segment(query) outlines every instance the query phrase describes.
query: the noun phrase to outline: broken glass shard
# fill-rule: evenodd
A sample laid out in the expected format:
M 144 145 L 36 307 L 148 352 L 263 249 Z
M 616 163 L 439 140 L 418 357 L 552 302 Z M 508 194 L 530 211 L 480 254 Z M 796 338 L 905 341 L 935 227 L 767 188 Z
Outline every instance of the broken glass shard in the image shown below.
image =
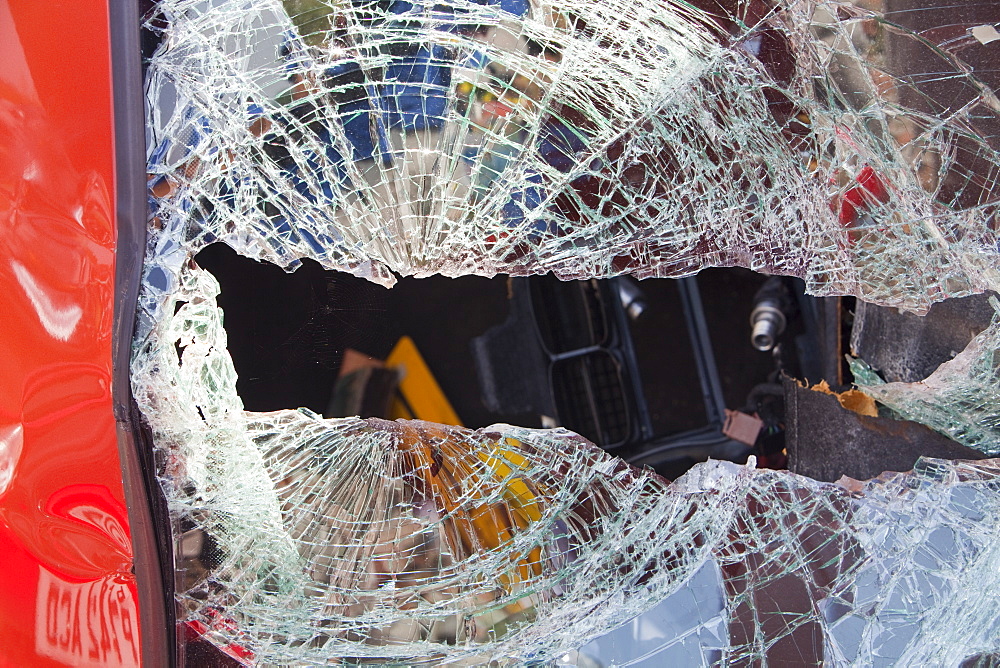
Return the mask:
M 941 299 L 997 288 L 998 113 L 986 7 L 925 11 L 876 1 L 676 2 L 669 0 L 454 0 L 438 3 L 296 0 L 162 0 L 147 25 L 161 40 L 147 70 L 150 227 L 132 373 L 135 395 L 152 432 L 177 549 L 179 619 L 221 647 L 238 647 L 259 664 L 353 662 L 523 665 L 586 656 L 588 643 L 668 599 L 699 608 L 690 618 L 664 620 L 663 642 L 646 645 L 646 654 L 727 666 L 764 662 L 953 664 L 997 650 L 997 465 L 921 460 L 914 472 L 837 485 L 720 462 L 699 465 L 674 483 L 629 466 L 569 432 L 506 426 L 475 430 L 413 422 L 321 418 L 306 411 L 245 412 L 238 396 L 214 279 L 191 261 L 199 249 L 220 240 L 243 255 L 291 269 L 304 258 L 388 285 L 398 276 L 439 274 L 678 277 L 715 265 L 802 277 L 813 294 L 845 295 L 920 312 Z M 863 383 L 879 401 L 990 454 L 996 454 L 996 324 L 921 388 Z

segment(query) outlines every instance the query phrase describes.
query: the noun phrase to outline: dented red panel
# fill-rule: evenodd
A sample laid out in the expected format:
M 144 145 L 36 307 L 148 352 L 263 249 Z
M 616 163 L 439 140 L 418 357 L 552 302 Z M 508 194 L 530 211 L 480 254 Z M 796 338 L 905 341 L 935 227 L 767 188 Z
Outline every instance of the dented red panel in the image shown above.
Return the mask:
M 122 666 L 139 664 L 138 606 L 130 537 L 112 407 L 112 331 L 115 263 L 114 162 L 112 92 L 108 7 L 103 0 L 40 3 L 32 0 L 0 0 L 0 301 L 0 528 L 0 665 Z

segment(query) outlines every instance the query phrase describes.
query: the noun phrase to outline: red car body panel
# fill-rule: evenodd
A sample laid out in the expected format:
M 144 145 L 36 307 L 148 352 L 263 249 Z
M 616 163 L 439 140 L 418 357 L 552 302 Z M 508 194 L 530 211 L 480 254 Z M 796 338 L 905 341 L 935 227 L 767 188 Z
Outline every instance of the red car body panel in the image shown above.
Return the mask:
M 50 1 L 0 0 L 0 301 L 3 305 L 0 331 L 0 666 L 126 666 L 140 663 L 139 603 L 112 392 L 116 241 L 114 114 L 109 9 L 105 0 Z

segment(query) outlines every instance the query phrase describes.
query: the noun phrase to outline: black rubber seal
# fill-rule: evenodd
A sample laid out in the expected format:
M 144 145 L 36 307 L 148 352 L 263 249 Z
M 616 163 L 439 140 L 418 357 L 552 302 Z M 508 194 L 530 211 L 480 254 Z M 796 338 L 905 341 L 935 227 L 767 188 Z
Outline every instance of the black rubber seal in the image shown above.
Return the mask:
M 115 208 L 117 229 L 115 294 L 113 336 L 113 398 L 122 473 L 133 547 L 133 569 L 138 585 L 142 662 L 144 666 L 175 666 L 177 658 L 173 604 L 173 556 L 166 504 L 156 479 L 150 434 L 143 424 L 131 391 L 130 363 L 145 245 L 147 216 L 143 79 L 140 43 L 140 21 L 137 0 L 112 0 L 109 4 L 114 123 L 115 181 Z

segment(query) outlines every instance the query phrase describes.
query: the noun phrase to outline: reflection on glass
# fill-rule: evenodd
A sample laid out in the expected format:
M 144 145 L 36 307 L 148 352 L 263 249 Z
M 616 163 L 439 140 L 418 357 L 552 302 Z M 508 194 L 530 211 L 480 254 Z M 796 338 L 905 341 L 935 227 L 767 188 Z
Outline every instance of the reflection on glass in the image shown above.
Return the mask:
M 553 662 L 679 592 L 703 573 L 718 573 L 692 655 L 727 665 L 845 663 L 886 656 L 911 665 L 954 663 L 995 649 L 997 551 L 995 465 L 922 461 L 912 473 L 837 485 L 722 462 L 700 465 L 673 484 L 616 460 L 569 432 L 498 427 L 475 431 L 419 423 L 321 419 L 305 411 L 243 412 L 211 276 L 189 261 L 205 245 L 221 240 L 243 255 L 291 268 L 303 257 L 390 285 L 396 274 L 516 274 L 682 276 L 716 264 L 803 277 L 809 290 L 921 311 L 937 300 L 997 287 L 998 113 L 980 27 L 997 19 L 968 8 L 959 34 L 922 22 L 954 20 L 879 2 L 719 2 L 536 0 L 202 2 L 163 0 L 162 44 L 148 64 L 150 239 L 132 375 L 136 396 L 153 431 L 182 567 L 177 594 L 185 620 L 203 625 L 217 644 L 241 646 L 262 663 L 334 661 L 479 664 Z M 952 365 L 933 392 L 865 383 L 880 400 L 993 454 L 997 323 L 975 344 L 974 363 Z M 721 599 L 726 623 L 712 622 Z

